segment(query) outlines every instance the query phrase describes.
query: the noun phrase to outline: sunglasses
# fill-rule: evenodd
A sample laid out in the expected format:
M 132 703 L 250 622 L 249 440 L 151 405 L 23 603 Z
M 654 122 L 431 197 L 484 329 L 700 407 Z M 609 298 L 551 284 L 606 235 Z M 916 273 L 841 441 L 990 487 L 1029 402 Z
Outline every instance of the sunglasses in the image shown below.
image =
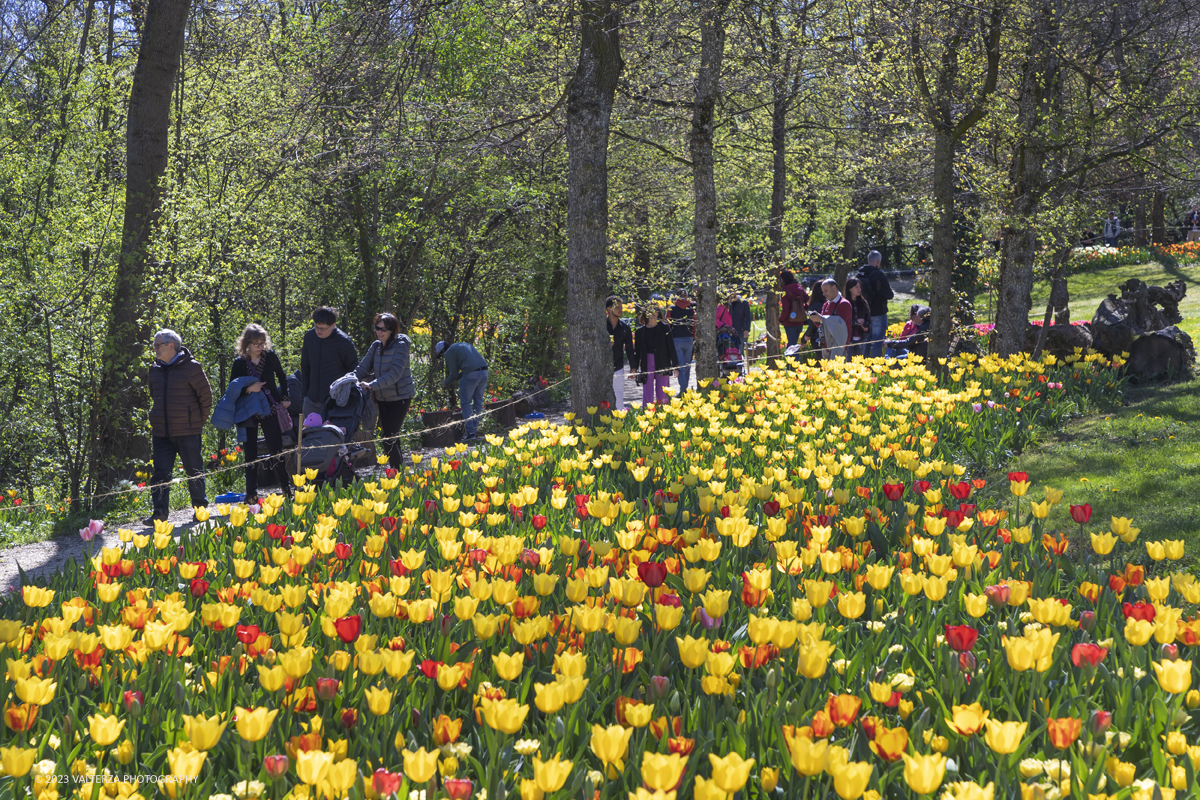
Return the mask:
M 387 326 L 380 326 L 378 325 L 373 328 L 377 331 L 388 331 L 391 329 Z

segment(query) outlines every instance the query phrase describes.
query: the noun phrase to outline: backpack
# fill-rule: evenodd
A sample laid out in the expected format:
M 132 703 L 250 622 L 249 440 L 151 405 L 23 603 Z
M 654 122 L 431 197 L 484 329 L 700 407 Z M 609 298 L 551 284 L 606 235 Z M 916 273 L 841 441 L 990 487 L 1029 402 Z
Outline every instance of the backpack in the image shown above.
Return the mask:
M 796 295 L 792 295 L 789 302 L 787 320 L 793 319 L 797 322 L 807 319 L 808 312 L 807 307 L 807 303 L 802 289 L 801 294 Z M 793 313 L 796 316 L 792 317 Z

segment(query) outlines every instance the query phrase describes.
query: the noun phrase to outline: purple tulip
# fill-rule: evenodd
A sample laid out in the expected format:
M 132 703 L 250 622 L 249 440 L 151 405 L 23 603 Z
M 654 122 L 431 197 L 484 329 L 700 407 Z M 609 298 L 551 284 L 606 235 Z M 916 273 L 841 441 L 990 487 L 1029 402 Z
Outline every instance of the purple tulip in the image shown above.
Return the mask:
M 700 614 L 701 622 L 705 629 L 714 629 L 720 626 L 722 621 L 720 617 L 714 619 L 707 614 L 705 610 L 701 607 Z

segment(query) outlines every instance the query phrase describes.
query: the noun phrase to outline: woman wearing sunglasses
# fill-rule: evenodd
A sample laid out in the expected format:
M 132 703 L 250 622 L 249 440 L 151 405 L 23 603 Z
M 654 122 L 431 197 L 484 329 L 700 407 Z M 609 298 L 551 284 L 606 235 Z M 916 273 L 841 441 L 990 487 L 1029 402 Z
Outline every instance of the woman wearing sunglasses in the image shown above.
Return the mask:
M 387 455 L 389 466 L 394 469 L 401 469 L 403 455 L 399 435 L 416 390 L 410 369 L 411 340 L 399 332 L 398 322 L 394 315 L 384 312 L 376 315 L 374 319 L 375 338 L 355 370 L 361 388 L 371 392 L 378 408 L 378 423 L 383 435 L 383 448 Z

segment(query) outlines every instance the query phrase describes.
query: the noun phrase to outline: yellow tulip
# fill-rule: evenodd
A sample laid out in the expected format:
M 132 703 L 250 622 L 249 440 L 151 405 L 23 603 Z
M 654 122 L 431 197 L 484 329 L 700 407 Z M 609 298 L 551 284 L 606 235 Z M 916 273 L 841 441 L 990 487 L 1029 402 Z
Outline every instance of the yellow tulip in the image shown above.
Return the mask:
M 554 793 L 563 787 L 573 768 L 573 761 L 561 761 L 559 755 L 555 754 L 553 758 L 544 762 L 535 755 L 533 761 L 534 779 L 539 790 L 545 793 Z
M 509 698 L 498 700 L 483 698 L 480 703 L 481 710 L 485 721 L 489 727 L 510 735 L 516 733 L 522 726 L 529 711 L 529 706 L 518 704 L 516 700 Z
M 1186 693 L 1191 686 L 1192 678 L 1191 670 L 1192 666 L 1192 660 L 1175 660 L 1177 661 L 1151 662 L 1160 686 L 1164 691 L 1174 694 Z
M 873 771 L 873 765 L 867 762 L 853 762 L 840 765 L 831 770 L 834 780 L 834 788 L 841 800 L 855 800 L 863 796 Z
M 497 675 L 504 680 L 514 681 L 518 679 L 523 668 L 524 660 L 524 651 L 519 651 L 515 654 L 497 653 L 492 656 Z
M 696 669 L 704 665 L 709 655 L 709 645 L 707 639 L 695 639 L 690 636 L 681 639 L 677 637 L 676 640 L 681 660 L 688 669 Z
M 614 765 L 619 772 L 624 769 L 624 761 L 628 752 L 629 743 L 634 730 L 632 727 L 627 728 L 620 725 L 613 725 L 606 728 L 593 723 L 590 744 L 590 749 L 605 766 Z
M 29 773 L 32 768 L 37 751 L 33 748 L 22 748 L 18 746 L 12 747 L 0 747 L 0 767 L 4 775 L 14 778 L 20 778 Z
M 655 619 L 658 628 L 665 631 L 674 630 L 681 623 L 683 611 L 682 607 L 665 605 L 667 604 L 655 604 Z
M 121 720 L 114 716 L 93 715 L 88 717 L 89 727 L 89 735 L 96 744 L 102 747 L 107 747 L 119 738 L 125 725 L 125 720 Z
M 724 791 L 730 794 L 740 791 L 748 781 L 750 771 L 755 763 L 755 759 L 743 759 L 735 750 L 722 758 L 713 753 L 708 754 L 712 768 L 712 780 Z
M 641 770 L 642 782 L 652 791 L 672 792 L 678 784 L 687 765 L 687 757 L 676 753 L 665 755 L 649 752 L 643 754 Z
M 824 771 L 828 762 L 828 740 L 822 739 L 815 741 L 803 736 L 798 736 L 787 739 L 790 758 L 794 768 L 802 775 L 808 777 L 816 776 Z
M 227 724 L 221 722 L 219 714 L 207 718 L 201 715 L 192 716 L 182 715 L 185 733 L 194 748 L 200 751 L 206 751 L 216 746 L 220 739 Z
M 556 682 L 547 684 L 535 683 L 535 704 L 542 713 L 547 714 L 555 713 L 562 708 L 566 701 L 566 697 L 563 685 Z
M 1097 555 L 1108 555 L 1112 550 L 1119 537 L 1115 536 L 1111 533 L 1106 533 L 1101 534 L 1091 533 L 1090 536 L 1092 548 Z
M 1126 621 L 1124 632 L 1125 637 L 1130 644 L 1136 646 L 1141 646 L 1148 643 L 1154 631 L 1155 626 L 1153 622 L 1128 617 Z
M 22 702 L 40 706 L 46 705 L 53 701 L 58 683 L 48 678 L 31 677 L 17 678 L 15 685 L 15 689 L 17 696 Z
M 987 612 L 988 604 L 987 595 L 971 594 L 964 595 L 964 603 L 965 609 L 970 616 L 974 618 L 982 617 Z
M 840 615 L 849 619 L 857 619 L 865 612 L 866 604 L 866 597 L 864 593 L 858 592 L 845 592 L 839 594 L 838 603 L 837 607 Z
M 407 778 L 414 783 L 421 784 L 430 781 L 437 772 L 438 750 L 428 751 L 423 748 L 415 752 L 405 749 L 402 754 L 403 758 L 403 769 Z
M 943 755 L 936 753 L 925 755 L 917 754 L 913 756 L 905 752 L 901 754 L 905 764 L 903 772 L 904 780 L 913 791 L 918 794 L 931 794 L 940 786 L 944 776 L 946 759 Z
M 207 753 L 196 749 L 186 742 L 184 744 L 171 750 L 167 754 L 171 772 L 174 777 L 186 780 L 190 780 L 197 777 L 206 759 Z M 323 754 L 331 759 L 333 755 Z
M 377 716 L 383 716 L 389 713 L 393 698 L 393 692 L 380 687 L 370 687 L 365 693 L 369 710 Z
M 269 732 L 274 720 L 278 713 L 278 709 L 257 708 L 249 709 L 238 706 L 235 711 L 236 719 L 236 728 L 240 737 L 244 740 L 250 742 L 256 742 L 262 740 Z
M 986 728 L 985 741 L 988 747 L 995 752 L 1001 754 L 1009 754 L 1016 751 L 1027 728 L 1027 722 L 1015 722 L 1011 721 L 1002 723 L 989 718 L 985 723 Z
M 625 710 L 625 718 L 627 723 L 634 728 L 639 728 L 646 727 L 650 722 L 653 717 L 654 704 L 628 705 Z

